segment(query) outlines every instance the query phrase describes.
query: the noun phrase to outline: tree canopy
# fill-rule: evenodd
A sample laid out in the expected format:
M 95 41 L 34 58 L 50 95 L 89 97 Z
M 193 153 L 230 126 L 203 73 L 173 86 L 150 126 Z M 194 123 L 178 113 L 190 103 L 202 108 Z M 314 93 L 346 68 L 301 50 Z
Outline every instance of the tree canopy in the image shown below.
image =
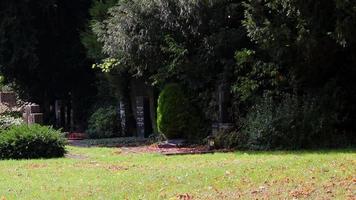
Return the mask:
M 5 0 L 0 2 L 0 72 L 5 78 L 7 82 L 15 83 L 17 90 L 25 100 L 42 104 L 45 110 L 50 109 L 45 106 L 56 99 L 70 99 L 72 94 L 73 96 L 82 95 L 93 88 L 87 87 L 93 79 L 93 74 L 85 55 L 85 50 L 80 42 L 80 31 L 85 25 L 87 19 L 90 2 L 86 1 L 52 0 L 48 1 L 34 1 L 30 0 L 16 1 Z
M 355 32 L 355 3 L 348 1 L 331 0 L 323 1 L 269 0 L 227 1 L 198 1 L 128 0 L 118 2 L 107 11 L 103 18 L 92 21 L 91 28 L 101 46 L 102 60 L 96 66 L 107 72 L 114 70 L 125 70 L 133 76 L 141 76 L 153 85 L 162 86 L 170 82 L 178 82 L 191 90 L 195 100 L 201 109 L 205 111 L 209 120 L 216 120 L 212 113 L 216 112 L 216 100 L 214 96 L 216 85 L 222 82 L 228 83 L 233 99 L 230 111 L 234 114 L 235 123 L 242 125 L 246 123 L 243 119 L 264 96 L 272 97 L 275 105 L 298 102 L 294 105 L 306 106 L 315 101 L 320 107 L 313 108 L 325 116 L 329 113 L 337 113 L 339 119 L 334 128 L 341 132 L 349 128 L 355 116 L 355 106 L 351 105 L 355 98 L 355 83 L 353 77 L 355 73 L 355 41 L 353 36 Z M 292 95 L 290 102 L 281 101 L 287 95 Z M 313 115 L 301 112 L 300 115 Z
M 168 84 L 175 83 L 186 89 L 187 96 L 192 105 L 205 115 L 206 128 L 219 119 L 216 113 L 220 110 L 222 94 L 217 91 L 228 93 L 230 101 L 226 106 L 231 116 L 236 132 L 246 133 L 247 144 L 264 142 L 265 147 L 269 145 L 290 144 L 282 141 L 294 137 L 299 146 L 307 144 L 310 138 L 323 137 L 326 143 L 332 141 L 326 139 L 336 135 L 340 138 L 350 138 L 356 127 L 353 122 L 356 118 L 356 83 L 354 78 L 356 74 L 356 2 L 349 0 L 159 0 L 101 0 L 83 1 L 55 0 L 45 1 L 24 0 L 19 2 L 4 0 L 0 4 L 0 71 L 8 82 L 13 82 L 23 94 L 31 100 L 45 104 L 56 99 L 80 99 L 75 97 L 93 94 L 95 90 L 91 86 L 96 84 L 97 96 L 107 93 L 116 93 L 130 106 L 130 80 L 138 77 L 158 91 Z M 287 127 L 295 127 L 293 137 L 280 134 L 286 131 Z M 287 122 L 280 121 L 285 113 L 289 113 Z M 256 136 L 252 130 L 262 130 L 261 134 Z M 299 135 L 298 132 L 308 132 L 310 135 Z

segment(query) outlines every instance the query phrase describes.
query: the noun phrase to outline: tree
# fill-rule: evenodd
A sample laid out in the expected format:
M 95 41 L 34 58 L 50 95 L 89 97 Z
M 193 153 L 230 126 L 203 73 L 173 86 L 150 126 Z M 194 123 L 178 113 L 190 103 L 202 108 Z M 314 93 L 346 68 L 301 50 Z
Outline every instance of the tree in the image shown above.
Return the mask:
M 105 57 L 102 52 L 102 43 L 99 42 L 97 36 L 93 33 L 92 28 L 93 28 L 98 24 L 102 22 L 108 18 L 109 17 L 108 10 L 112 7 L 117 4 L 119 0 L 93 0 L 92 3 L 90 10 L 89 8 L 90 19 L 85 31 L 84 30 L 81 34 L 81 40 L 87 51 L 87 56 L 92 59 L 96 61 L 99 61 Z
M 170 81 L 176 81 L 191 89 L 195 97 L 192 101 L 205 110 L 209 107 L 215 107 L 209 105 L 214 88 L 223 73 L 229 74 L 234 64 L 234 51 L 250 45 L 246 37 L 245 31 L 241 24 L 243 16 L 243 9 L 241 1 L 200 1 L 146 0 L 142 1 L 132 0 L 128 1 L 121 1 L 109 11 L 110 16 L 105 20 L 93 25 L 93 29 L 103 46 L 103 52 L 108 58 L 98 65 L 105 71 L 113 69 L 127 69 L 132 75 L 142 77 L 150 83 L 159 87 Z
M 348 133 L 351 139 L 352 131 L 355 127 L 352 122 L 356 115 L 356 109 L 352 102 L 356 100 L 355 92 L 356 90 L 354 76 L 356 75 L 355 42 L 351 35 L 355 33 L 355 3 L 351 1 L 325 0 L 307 0 L 303 1 L 291 0 L 278 0 L 256 1 L 250 0 L 245 3 L 245 18 L 243 22 L 250 38 L 256 45 L 255 51 L 259 57 L 251 63 L 256 68 L 265 68 L 261 59 L 276 66 L 278 77 L 282 77 L 288 84 L 287 89 L 279 90 L 284 93 L 293 93 L 298 96 L 311 96 L 316 99 L 320 108 L 320 118 L 326 113 L 333 113 L 337 115 L 336 120 L 333 127 L 338 134 Z M 244 76 L 254 70 L 251 68 Z M 276 78 L 272 75 L 271 79 Z M 254 79 L 247 79 L 249 81 Z
M 329 80 L 333 78 L 336 74 L 340 73 L 340 65 L 349 66 L 348 60 L 352 59 L 350 51 L 353 45 L 353 39 L 347 36 L 354 32 L 353 28 L 345 28 L 345 24 L 350 24 L 356 15 L 351 10 L 355 5 L 348 1 L 336 1 L 332 0 L 322 1 L 297 1 L 293 0 L 283 1 L 254 1 L 250 0 L 245 5 L 246 9 L 245 14 L 244 25 L 248 32 L 249 37 L 262 49 L 269 55 L 270 60 L 284 68 L 284 70 L 290 72 L 290 79 L 296 87 L 322 87 Z
M 87 17 L 87 10 L 90 4 L 86 1 L 71 1 L 67 0 L 59 1 L 55 0 L 47 1 L 39 1 L 27 0 L 18 2 L 14 1 L 5 0 L 0 2 L 0 69 L 7 82 L 11 82 L 15 83 L 19 92 L 24 99 L 41 104 L 45 112 L 45 121 L 49 122 L 50 116 L 50 105 L 57 99 L 62 99 L 68 101 L 73 100 L 78 114 L 82 111 L 77 107 L 82 103 L 83 98 L 76 98 L 80 96 L 89 96 L 92 90 L 90 84 L 93 79 L 93 73 L 90 68 L 89 62 L 85 57 L 85 53 L 79 38 L 79 30 L 82 28 Z

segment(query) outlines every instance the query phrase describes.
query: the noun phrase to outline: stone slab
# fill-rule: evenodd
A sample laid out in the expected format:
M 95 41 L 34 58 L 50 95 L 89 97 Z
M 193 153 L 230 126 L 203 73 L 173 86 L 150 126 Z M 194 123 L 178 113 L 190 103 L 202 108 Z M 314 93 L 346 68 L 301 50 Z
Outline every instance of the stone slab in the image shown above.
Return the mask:
M 33 105 L 29 105 L 25 106 L 25 112 L 29 114 L 36 113 L 41 113 L 40 106 L 35 104 L 31 104 Z
M 43 114 L 41 113 L 32 113 L 34 114 L 30 114 L 28 118 L 28 124 L 36 124 L 34 123 L 38 124 L 42 124 L 43 122 Z
M 11 92 L 0 92 L 0 103 L 7 104 L 10 106 L 15 106 L 16 104 L 16 97 L 15 93 Z

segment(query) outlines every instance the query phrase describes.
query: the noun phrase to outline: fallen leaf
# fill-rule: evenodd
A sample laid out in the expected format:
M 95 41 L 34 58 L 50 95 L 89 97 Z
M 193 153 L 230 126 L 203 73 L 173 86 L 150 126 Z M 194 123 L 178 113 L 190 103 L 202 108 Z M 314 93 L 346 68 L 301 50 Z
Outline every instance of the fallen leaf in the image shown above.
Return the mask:
M 191 200 L 192 199 L 192 195 L 191 197 L 188 193 L 184 194 L 177 195 L 177 198 L 180 200 Z

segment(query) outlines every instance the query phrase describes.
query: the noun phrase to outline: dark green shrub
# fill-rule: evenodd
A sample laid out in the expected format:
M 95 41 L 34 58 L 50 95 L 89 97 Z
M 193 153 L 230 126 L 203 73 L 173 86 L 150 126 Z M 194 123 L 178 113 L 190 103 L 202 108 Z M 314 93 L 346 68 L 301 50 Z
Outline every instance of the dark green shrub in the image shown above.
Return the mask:
M 90 117 L 88 122 L 88 126 L 87 133 L 88 134 L 90 138 L 96 138 L 94 139 L 103 138 L 109 138 L 114 137 L 119 135 L 119 126 L 118 128 L 119 121 L 119 117 L 116 108 L 113 106 L 109 106 L 109 107 L 97 109 Z
M 224 130 L 226 131 L 221 131 L 217 133 L 214 137 L 214 144 L 215 148 L 220 149 L 231 149 L 244 148 L 247 141 L 247 137 L 242 133 L 235 130 Z
M 0 132 L 0 159 L 20 159 L 43 158 L 47 158 L 60 157 L 64 156 L 65 152 L 65 146 L 66 142 L 64 138 L 60 132 L 51 128 L 46 126 L 36 125 L 22 125 L 18 126 L 13 126 L 7 129 Z
M 252 107 L 247 114 L 246 118 L 244 120 L 244 127 L 241 131 L 248 135 L 248 142 L 246 145 L 251 149 L 260 149 L 267 148 L 267 143 L 266 145 L 265 137 L 272 137 L 271 133 L 273 133 L 274 108 L 274 104 L 272 98 L 264 97 L 261 101 Z
M 157 116 L 157 124 L 159 133 L 164 134 L 167 138 L 171 139 L 180 138 L 184 138 L 192 141 L 196 140 L 201 137 L 202 131 L 201 127 L 202 125 L 202 119 L 199 114 L 194 105 L 191 104 L 184 90 L 177 84 L 167 84 L 164 88 L 160 94 L 158 101 Z
M 242 131 L 248 136 L 247 146 L 251 149 L 289 149 L 312 148 L 331 147 L 336 133 L 335 127 L 338 121 L 337 116 L 333 111 L 332 106 L 326 107 L 323 103 L 323 99 L 316 97 L 312 97 L 306 96 L 302 97 L 298 97 L 290 95 L 286 95 L 279 101 L 274 100 L 270 97 L 265 97 L 251 109 L 248 113 L 244 122 L 244 127 Z
M 3 115 L 15 118 L 22 118 L 22 112 L 20 111 L 7 111 L 1 114 Z

